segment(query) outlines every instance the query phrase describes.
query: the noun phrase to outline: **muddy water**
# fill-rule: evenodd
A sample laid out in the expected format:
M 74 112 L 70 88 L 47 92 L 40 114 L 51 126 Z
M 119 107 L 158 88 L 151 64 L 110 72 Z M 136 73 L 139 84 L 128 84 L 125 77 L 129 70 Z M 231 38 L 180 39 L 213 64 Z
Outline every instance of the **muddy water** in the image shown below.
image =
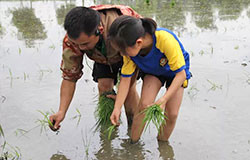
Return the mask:
M 218 0 L 162 1 L 146 1 L 142 0 L 134 1 L 84 1 L 0 1 L 0 122 L 6 138 L 0 137 L 0 145 L 4 144 L 4 139 L 8 144 L 4 149 L 0 146 L 0 155 L 7 151 L 11 157 L 19 156 L 26 160 L 48 160 L 69 159 L 73 160 L 92 159 L 165 159 L 188 160 L 244 160 L 249 159 L 250 153 L 250 67 L 250 0 Z M 129 5 L 144 16 L 152 17 L 158 22 L 159 26 L 171 29 L 178 35 L 191 56 L 191 70 L 194 76 L 185 92 L 180 113 L 176 127 L 170 140 L 169 144 L 157 142 L 156 137 L 157 133 L 155 128 L 151 126 L 150 132 L 145 132 L 138 144 L 130 145 L 124 111 L 121 118 L 123 122 L 110 142 L 101 133 L 94 133 L 91 129 L 95 123 L 94 112 L 96 105 L 97 86 L 92 80 L 91 75 L 92 61 L 84 60 L 85 67 L 84 75 L 78 83 L 74 99 L 58 134 L 42 128 L 42 124 L 38 120 L 43 120 L 43 116 L 38 110 L 44 113 L 56 111 L 59 103 L 59 89 L 61 81 L 61 74 L 59 69 L 62 49 L 61 42 L 65 32 L 62 26 L 64 17 L 68 9 L 83 4 L 87 6 L 104 3 L 123 4 Z M 141 82 L 138 82 L 138 91 L 140 92 Z M 161 90 L 159 97 L 165 91 Z M 77 109 L 81 112 L 80 116 Z

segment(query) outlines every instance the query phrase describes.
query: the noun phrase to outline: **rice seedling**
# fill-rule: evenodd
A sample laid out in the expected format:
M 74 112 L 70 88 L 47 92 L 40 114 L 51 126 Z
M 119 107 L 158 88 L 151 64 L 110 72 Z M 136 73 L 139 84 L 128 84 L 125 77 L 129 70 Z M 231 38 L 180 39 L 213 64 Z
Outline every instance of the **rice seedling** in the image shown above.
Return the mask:
M 29 78 L 29 74 L 26 74 L 24 71 L 23 75 L 24 81 L 27 81 L 25 80 Z
M 246 82 L 250 85 L 250 73 L 245 73 L 245 74 L 247 78 Z
M 50 49 L 55 50 L 55 45 L 53 44 L 49 46 Z
M 53 72 L 50 68 L 44 69 L 42 69 L 40 65 L 38 65 L 39 69 L 39 80 L 42 80 L 46 72 L 47 73 L 49 74 Z
M 199 53 L 202 57 L 205 53 L 202 49 Z
M 171 7 L 174 7 L 176 5 L 176 1 L 175 0 L 171 0 Z
M 9 71 L 10 79 L 13 79 L 13 75 L 11 69 L 9 67 Z
M 193 100 L 198 93 L 200 91 L 195 87 L 197 86 L 193 85 L 190 87 L 189 88 L 187 93 L 190 99 Z
M 41 134 L 44 130 L 45 132 L 48 130 L 48 126 L 49 127 L 52 129 L 50 130 L 57 131 L 57 135 L 59 131 L 58 130 L 54 128 L 54 122 L 51 122 L 48 117 L 50 114 L 50 112 L 47 112 L 45 113 L 39 110 L 37 111 L 42 114 L 44 116 L 43 119 L 37 119 L 36 123 L 39 123 L 40 128 L 40 132 Z
M 24 136 L 30 131 L 22 129 L 18 128 L 15 132 L 15 135 L 18 136 Z
M 9 158 L 13 160 L 17 160 L 21 158 L 21 154 L 20 149 L 16 146 L 14 147 L 7 142 L 4 135 L 3 129 L 0 123 L 0 139 L 2 136 L 4 140 L 3 144 L 0 144 L 0 151 L 1 149 L 0 156 L 0 160 L 5 160 L 9 159 Z
M 193 51 L 191 51 L 190 54 L 193 58 L 195 55 Z
M 105 127 L 104 128 L 111 126 L 112 124 L 110 120 L 110 117 L 113 111 L 114 107 L 114 100 L 110 98 L 109 98 L 105 96 L 111 94 L 115 95 L 115 91 L 108 91 L 110 92 L 106 92 L 99 96 L 99 98 L 98 105 L 96 109 L 95 114 L 97 121 L 95 125 L 95 131 L 100 130 L 101 127 Z
M 83 135 L 83 130 L 81 130 L 82 139 L 85 151 L 85 153 L 86 157 L 84 158 L 88 159 L 89 153 L 89 148 L 91 140 L 91 137 L 88 137 L 87 132 L 85 134 L 85 139 Z
M 21 55 L 21 48 L 19 46 L 18 53 L 19 51 L 19 55 Z
M 146 131 L 151 121 L 154 124 L 160 134 L 161 125 L 165 125 L 166 123 L 167 116 L 165 115 L 163 110 L 161 109 L 159 104 L 155 104 L 145 109 L 141 112 L 138 114 L 145 114 L 145 116 L 142 123 L 142 126 L 146 125 L 145 127 L 145 131 Z
M 20 148 L 16 146 L 15 147 L 7 143 L 6 144 L 8 148 L 5 149 L 9 151 L 4 152 L 4 156 L 8 158 L 6 159 L 10 158 L 12 160 L 18 160 L 22 158 L 22 156 Z
M 114 90 L 112 91 L 106 92 L 99 96 L 99 98 L 98 105 L 96 109 L 95 114 L 97 121 L 95 125 L 95 131 L 101 130 L 101 132 L 104 128 L 104 134 L 107 134 L 108 139 L 110 140 L 112 134 L 115 130 L 116 126 L 111 123 L 110 118 L 110 117 L 112 113 L 114 108 L 114 103 L 116 102 L 112 99 L 105 96 L 110 94 L 115 95 L 115 91 Z
M 1 125 L 0 123 L 0 138 L 1 136 L 4 137 L 4 133 Z
M 222 89 L 222 85 L 218 85 L 215 83 L 207 79 L 208 82 L 212 85 L 210 89 L 208 90 L 212 90 L 215 91 L 217 89 Z
M 106 132 L 108 136 L 108 140 L 112 139 L 111 138 L 111 136 L 114 131 L 116 127 L 116 125 L 113 125 L 109 126 L 105 132 Z
M 79 125 L 81 118 L 82 115 L 81 114 L 78 108 L 76 108 L 77 115 L 76 115 L 73 117 L 71 118 L 74 119 L 78 118 L 77 123 L 77 127 Z
M 57 134 L 59 133 L 58 129 L 55 129 L 54 126 L 54 122 L 51 122 L 48 117 L 51 113 L 55 113 L 54 112 L 52 109 L 51 112 L 47 111 L 48 112 L 43 112 L 39 110 L 37 111 L 43 115 L 43 118 L 42 119 L 38 119 L 34 122 L 39 124 L 37 125 L 36 126 L 32 128 L 27 130 L 19 128 L 14 131 L 16 132 L 14 132 L 16 136 L 22 137 L 23 136 L 27 137 L 26 134 L 27 134 L 33 130 L 39 127 L 40 127 L 40 133 L 41 135 L 44 131 L 46 133 L 48 129 L 48 126 L 51 130 L 56 131 L 56 135 Z

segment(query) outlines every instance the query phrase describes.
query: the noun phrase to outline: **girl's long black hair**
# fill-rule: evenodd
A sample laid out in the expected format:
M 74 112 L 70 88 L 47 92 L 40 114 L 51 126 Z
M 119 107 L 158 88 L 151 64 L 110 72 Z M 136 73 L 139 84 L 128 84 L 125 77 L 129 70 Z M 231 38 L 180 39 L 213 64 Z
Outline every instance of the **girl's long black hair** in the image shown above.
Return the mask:
M 141 37 L 145 36 L 146 33 L 150 33 L 148 34 L 153 35 L 157 27 L 157 25 L 155 21 L 153 19 L 149 18 L 135 18 L 131 16 L 127 16 L 123 15 L 123 16 L 118 17 L 112 24 L 109 30 L 109 35 L 108 33 L 109 40 L 119 48 L 122 53 L 126 53 L 125 49 L 134 45 L 135 45 L 137 39 Z

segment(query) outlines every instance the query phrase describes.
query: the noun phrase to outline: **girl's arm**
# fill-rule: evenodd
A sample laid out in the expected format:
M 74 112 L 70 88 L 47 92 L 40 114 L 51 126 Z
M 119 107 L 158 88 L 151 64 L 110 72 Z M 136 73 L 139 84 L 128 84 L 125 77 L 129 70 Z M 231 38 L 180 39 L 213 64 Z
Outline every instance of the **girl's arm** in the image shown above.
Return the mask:
M 174 95 L 178 88 L 182 86 L 182 85 L 186 79 L 186 73 L 184 69 L 183 70 L 177 73 L 171 84 L 164 95 L 158 100 L 156 100 L 158 101 L 154 103 L 157 104 L 161 104 L 162 108 L 164 107 L 166 103 L 172 96 L 173 95 Z
M 121 112 L 122 105 L 123 105 L 128 93 L 130 85 L 131 79 L 131 77 L 121 77 L 120 83 L 118 88 L 118 92 L 116 97 L 114 109 L 110 118 L 111 121 L 113 125 L 119 125 L 119 121 Z

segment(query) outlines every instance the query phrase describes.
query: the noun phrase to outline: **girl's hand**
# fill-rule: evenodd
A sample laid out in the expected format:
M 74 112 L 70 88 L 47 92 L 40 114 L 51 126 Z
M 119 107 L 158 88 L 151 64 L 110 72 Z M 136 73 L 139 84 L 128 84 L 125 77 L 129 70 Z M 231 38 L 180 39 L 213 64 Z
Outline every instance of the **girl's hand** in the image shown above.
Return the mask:
M 164 110 L 165 108 L 165 104 L 166 106 L 167 101 L 165 97 L 161 97 L 161 98 L 157 100 L 154 104 L 156 104 L 160 105 L 161 109 Z
M 113 125 L 120 125 L 119 121 L 121 112 L 121 109 L 114 108 L 114 109 L 110 117 L 110 119 Z

